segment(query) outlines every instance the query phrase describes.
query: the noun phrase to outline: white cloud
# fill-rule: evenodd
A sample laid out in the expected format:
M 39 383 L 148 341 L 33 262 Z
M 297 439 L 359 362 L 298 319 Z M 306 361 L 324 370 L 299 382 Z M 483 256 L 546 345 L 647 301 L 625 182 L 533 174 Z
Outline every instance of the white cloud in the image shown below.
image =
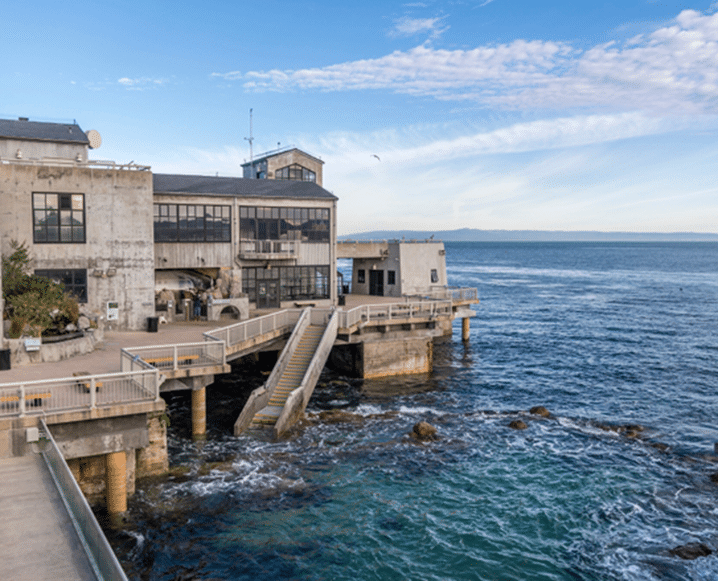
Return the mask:
M 117 83 L 129 89 L 140 90 L 151 87 L 157 87 L 167 83 L 167 79 L 159 78 L 151 78 L 147 77 L 135 78 L 123 77 L 117 80 Z
M 422 33 L 429 33 L 432 38 L 436 38 L 442 33 L 448 29 L 448 26 L 443 26 L 444 17 L 424 18 L 424 19 L 405 16 L 395 21 L 394 29 L 390 32 L 390 36 L 397 37 L 407 37 Z
M 397 51 L 379 58 L 353 61 L 311 69 L 212 73 L 216 77 L 242 81 L 245 89 L 259 91 L 319 90 L 325 91 L 387 90 L 409 94 L 433 96 L 445 100 L 466 100 L 499 109 L 522 109 L 580 107 L 603 107 L 685 112 L 718 111 L 718 14 L 708 15 L 686 9 L 679 14 L 672 25 L 657 29 L 652 34 L 637 36 L 622 43 L 610 42 L 582 51 L 564 42 L 516 40 L 507 44 L 478 47 L 470 50 L 445 50 L 422 45 L 407 51 Z M 429 27 L 428 21 L 406 20 L 406 31 Z

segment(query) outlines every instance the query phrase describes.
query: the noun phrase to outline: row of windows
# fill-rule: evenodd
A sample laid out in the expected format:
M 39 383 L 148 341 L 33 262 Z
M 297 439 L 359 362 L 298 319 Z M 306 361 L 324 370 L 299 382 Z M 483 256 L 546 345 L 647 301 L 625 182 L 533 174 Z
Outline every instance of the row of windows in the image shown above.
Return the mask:
M 240 238 L 246 240 L 299 240 L 315 242 L 329 242 L 330 213 L 328 209 L 312 208 L 245 207 L 240 207 Z
M 261 268 L 242 268 L 242 280 L 243 292 L 248 295 L 250 302 L 259 302 L 268 294 L 276 293 L 275 297 L 269 297 L 270 303 L 273 298 L 281 301 L 296 300 L 313 300 L 330 298 L 330 289 L 329 266 L 288 266 L 269 269 Z
M 164 204 L 154 204 L 154 242 L 231 242 L 231 206 L 206 205 Z
M 387 270 L 387 285 L 396 285 L 396 271 L 392 270 Z M 363 284 L 366 282 L 365 269 L 357 269 L 357 283 Z
M 65 291 L 73 295 L 79 303 L 87 303 L 87 271 L 84 269 L 47 269 L 41 270 L 39 269 L 34 271 L 35 275 L 49 279 L 64 286 Z
M 301 181 L 316 182 L 316 173 L 298 164 L 294 164 L 275 170 L 275 179 L 280 180 L 292 180 Z
M 33 242 L 38 243 L 85 243 L 85 221 L 84 194 L 44 193 L 33 193 L 32 199 L 33 209 Z

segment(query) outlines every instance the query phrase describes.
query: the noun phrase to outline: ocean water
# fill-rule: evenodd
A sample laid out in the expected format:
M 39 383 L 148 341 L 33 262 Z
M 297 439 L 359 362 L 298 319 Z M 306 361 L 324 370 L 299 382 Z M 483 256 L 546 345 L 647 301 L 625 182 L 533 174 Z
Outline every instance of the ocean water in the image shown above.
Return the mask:
M 242 398 L 264 378 L 245 371 L 208 388 L 209 438 L 202 444 L 189 440 L 189 402 L 184 394 L 169 397 L 171 476 L 140 482 L 123 528 L 105 530 L 131 580 L 241 579 L 612 580 L 718 580 L 718 554 L 684 561 L 669 551 L 687 543 L 702 543 L 718 553 L 718 485 L 710 479 L 718 470 L 714 449 L 718 435 L 718 244 L 706 243 L 446 243 L 449 283 L 480 289 L 469 344 L 460 341 L 460 320 L 455 323 L 454 338 L 436 344 L 433 374 L 364 381 L 325 372 L 307 411 L 338 409 L 348 412 L 344 422 L 310 420 L 289 440 L 270 442 L 230 435 Z M 439 440 L 420 444 L 406 435 L 421 419 L 437 426 Z M 549 419 L 531 415 L 527 410 L 541 404 L 551 412 Z M 529 427 L 516 431 L 507 425 L 521 418 Z

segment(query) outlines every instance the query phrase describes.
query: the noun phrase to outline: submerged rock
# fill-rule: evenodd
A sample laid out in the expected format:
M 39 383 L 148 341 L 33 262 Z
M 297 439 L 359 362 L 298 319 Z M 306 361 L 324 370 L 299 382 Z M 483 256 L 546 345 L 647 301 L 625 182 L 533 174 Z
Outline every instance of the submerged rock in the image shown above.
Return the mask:
M 520 420 L 513 420 L 508 424 L 508 428 L 509 427 L 516 430 L 523 430 L 528 428 L 528 426 L 524 421 Z
M 683 545 L 670 550 L 669 553 L 674 556 L 678 557 L 685 560 L 693 560 L 700 557 L 705 557 L 710 555 L 714 552 L 709 547 L 702 543 L 688 543 L 690 544 Z
M 542 417 L 548 417 L 550 416 L 550 412 L 545 407 L 541 406 L 535 406 L 530 409 L 530 414 L 535 415 Z
M 327 423 L 331 423 L 360 422 L 364 421 L 364 416 L 337 409 L 327 410 L 319 412 L 318 416 L 319 420 Z
M 711 473 L 710 478 L 711 482 L 718 484 L 718 472 L 716 472 L 712 474 Z
M 416 439 L 423 441 L 432 441 L 437 439 L 437 429 L 432 425 L 424 421 L 420 421 L 413 426 L 413 429 L 410 435 Z

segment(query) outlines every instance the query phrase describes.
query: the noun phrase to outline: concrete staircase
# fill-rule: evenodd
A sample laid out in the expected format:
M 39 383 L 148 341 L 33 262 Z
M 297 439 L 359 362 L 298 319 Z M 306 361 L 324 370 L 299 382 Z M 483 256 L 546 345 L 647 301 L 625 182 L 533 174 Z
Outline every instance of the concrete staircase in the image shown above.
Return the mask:
M 283 409 L 289 394 L 301 385 L 313 357 L 327 326 L 315 325 L 308 325 L 300 339 L 298 344 L 278 382 L 271 396 L 267 405 L 256 413 L 248 429 L 255 432 L 267 430 L 273 428 Z

